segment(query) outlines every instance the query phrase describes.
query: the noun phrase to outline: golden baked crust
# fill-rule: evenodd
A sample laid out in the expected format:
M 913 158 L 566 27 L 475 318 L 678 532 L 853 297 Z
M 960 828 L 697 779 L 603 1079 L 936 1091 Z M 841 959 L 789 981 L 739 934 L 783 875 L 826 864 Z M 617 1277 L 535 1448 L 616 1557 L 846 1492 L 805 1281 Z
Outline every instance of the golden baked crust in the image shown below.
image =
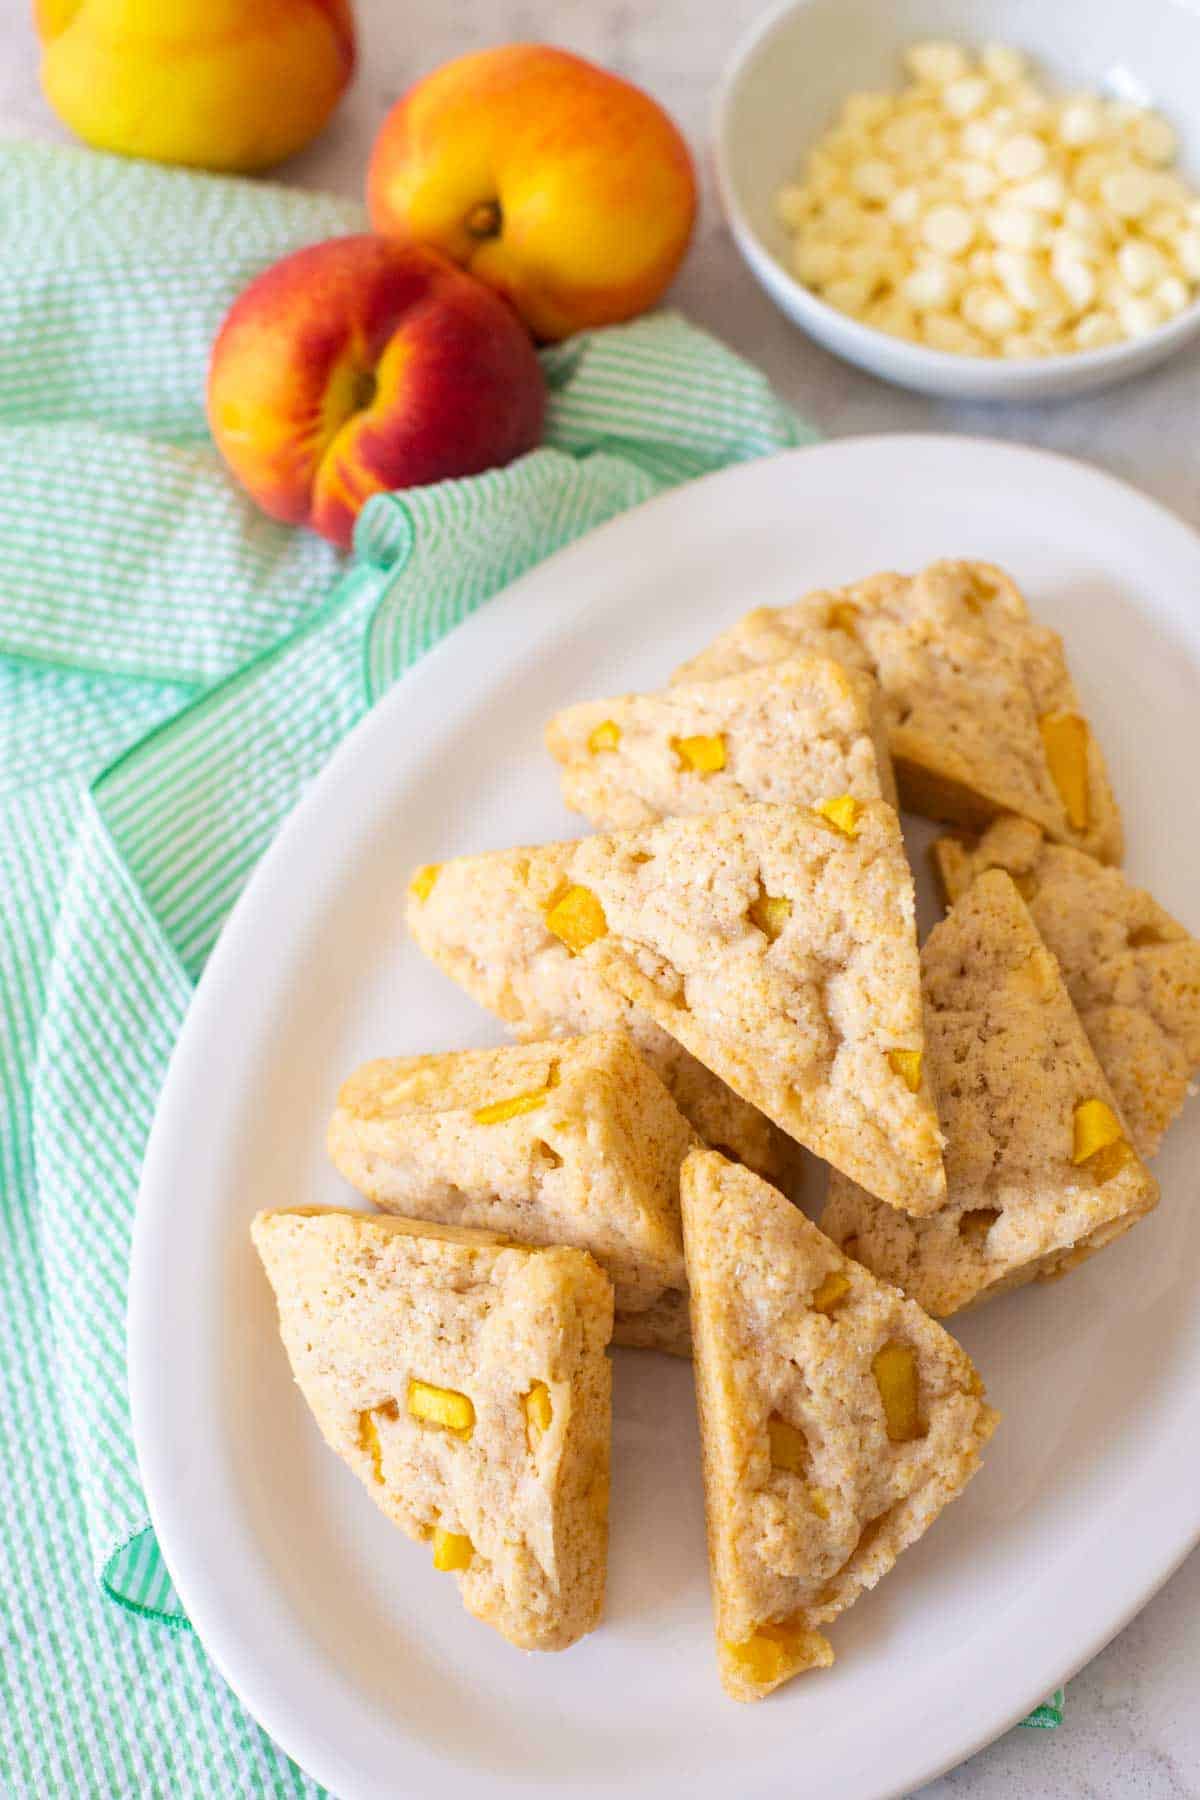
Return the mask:
M 786 608 L 753 611 L 677 672 L 675 679 L 695 683 L 813 651 L 875 674 L 881 688 L 885 721 L 902 803 L 914 811 L 977 830 L 1005 811 L 1037 822 L 1053 840 L 1072 844 L 1104 862 L 1121 861 L 1122 827 L 1098 745 L 1083 716 L 1058 635 L 1036 623 L 1010 577 L 991 564 L 944 560 L 912 576 L 883 573 L 843 589 L 811 593 Z M 1073 748 L 1080 760 L 1077 793 L 1069 772 L 1056 777 L 1047 745 L 1066 733 L 1068 762 Z
M 690 1344 L 678 1198 L 679 1168 L 696 1135 L 625 1034 L 615 1031 L 535 1044 L 371 1062 L 345 1082 L 328 1131 L 328 1149 L 341 1173 L 380 1207 L 407 1217 L 486 1228 L 520 1243 L 570 1245 L 589 1251 L 613 1281 L 616 1312 L 613 1341 L 688 1355 Z
M 1120 871 L 1102 866 L 1071 848 L 1047 843 L 1038 829 L 1023 819 L 1008 817 L 998 821 L 978 840 L 943 837 L 932 846 L 934 864 L 949 902 L 957 900 L 978 874 L 997 867 L 1009 872 L 1027 902 L 1040 935 L 1060 964 L 1065 984 L 1141 1156 L 1147 1160 L 1157 1152 L 1166 1129 L 1182 1107 L 1200 1067 L 1200 943 L 1144 890 L 1133 886 Z
M 521 1648 L 565 1649 L 600 1621 L 604 1591 L 611 1426 L 608 1344 L 612 1322 L 612 1286 L 589 1255 L 579 1250 L 513 1247 L 486 1233 L 335 1210 L 300 1209 L 257 1214 L 251 1233 L 278 1302 L 280 1329 L 296 1380 L 327 1442 L 356 1473 L 382 1511 L 412 1537 L 431 1541 L 440 1566 L 456 1569 L 465 1607 Z M 448 1425 L 434 1416 L 440 1395 L 454 1406 Z
M 967 1355 L 919 1307 L 842 1255 L 800 1211 L 767 1184 L 712 1152 L 696 1151 L 684 1162 L 682 1193 L 719 1669 L 725 1690 L 739 1700 L 758 1699 L 791 1675 L 834 1660 L 822 1628 L 882 1577 L 967 1483 L 997 1422 Z M 880 1357 L 908 1363 L 913 1406 L 907 1427 L 894 1417 L 884 1398 Z
M 946 1137 L 947 1200 L 939 1212 L 920 1220 L 902 1218 L 835 1173 L 821 1227 L 880 1277 L 896 1283 L 935 1316 L 944 1316 L 1034 1279 L 1053 1280 L 1123 1233 L 1157 1204 L 1158 1187 L 1130 1145 L 1102 1160 L 1080 1159 L 1076 1109 L 1098 1103 L 1111 1110 L 1112 1130 L 1120 1128 L 1119 1109 L 1064 986 L 1058 964 L 1042 942 L 1010 876 L 996 869 L 980 876 L 931 934 L 921 954 L 930 1072 Z
M 663 816 L 717 812 L 753 802 L 808 805 L 848 793 L 861 800 L 897 800 L 877 687 L 870 676 L 815 655 L 707 682 L 678 685 L 663 692 L 587 702 L 558 713 L 546 727 L 547 746 L 560 765 L 565 803 L 603 831 L 637 828 Z

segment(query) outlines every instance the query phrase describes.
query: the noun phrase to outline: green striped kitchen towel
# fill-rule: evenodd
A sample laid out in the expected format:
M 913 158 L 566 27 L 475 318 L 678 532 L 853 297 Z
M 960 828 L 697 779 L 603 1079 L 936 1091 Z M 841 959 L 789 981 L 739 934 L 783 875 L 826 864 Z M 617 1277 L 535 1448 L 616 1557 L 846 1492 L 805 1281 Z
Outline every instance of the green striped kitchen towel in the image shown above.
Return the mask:
M 287 811 L 347 730 L 424 651 L 523 569 L 600 521 L 677 481 L 805 439 L 759 375 L 702 333 L 667 314 L 581 338 L 544 354 L 551 395 L 546 447 L 505 471 L 371 502 L 349 564 L 321 541 L 264 519 L 227 477 L 208 440 L 202 401 L 208 347 L 223 310 L 253 272 L 300 244 L 363 225 L 361 209 L 340 201 L 61 150 L 15 146 L 0 150 L 0 1516 L 0 1791 L 23 1796 L 271 1795 L 317 1791 L 240 1708 L 190 1633 L 149 1527 L 130 1433 L 123 1347 L 127 1261 L 138 1172 L 157 1095 L 189 997 L 231 906 Z

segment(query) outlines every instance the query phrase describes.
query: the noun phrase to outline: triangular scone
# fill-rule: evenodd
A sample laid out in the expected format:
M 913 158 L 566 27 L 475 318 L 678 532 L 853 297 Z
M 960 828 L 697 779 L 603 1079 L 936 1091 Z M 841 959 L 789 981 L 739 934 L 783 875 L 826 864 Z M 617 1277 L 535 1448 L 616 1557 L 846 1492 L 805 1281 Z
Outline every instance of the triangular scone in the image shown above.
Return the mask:
M 703 1063 L 794 1138 L 852 1175 L 888 1203 L 919 1213 L 934 1211 L 946 1197 L 938 1123 L 922 1064 L 923 1030 L 911 878 L 894 809 L 882 802 L 860 803 L 847 797 L 828 802 L 828 816 L 794 807 L 755 806 L 703 817 L 664 820 L 644 829 L 526 852 L 525 889 L 548 929 L 574 953 L 573 966 L 597 977 L 655 1019 Z
M 611 1428 L 609 1341 L 612 1323 L 612 1286 L 589 1255 L 577 1249 L 510 1247 L 491 1234 L 329 1209 L 260 1212 L 251 1232 L 278 1301 L 280 1330 L 298 1384 L 327 1442 L 356 1473 L 380 1508 L 411 1537 L 431 1542 L 435 1568 L 457 1573 L 463 1604 L 521 1649 L 563 1649 L 596 1626 L 603 1608 Z
M 547 747 L 562 766 L 562 790 L 567 807 L 586 815 L 599 830 L 636 828 L 663 816 L 711 813 L 755 802 L 811 805 L 846 792 L 861 800 L 896 798 L 877 685 L 869 676 L 818 656 L 803 656 L 767 669 L 757 669 L 711 682 L 678 685 L 663 692 L 583 703 L 556 715 L 546 728 Z
M 796 1673 L 832 1662 L 834 1653 L 820 1629 L 887 1573 L 900 1553 L 919 1538 L 973 1474 L 997 1421 L 967 1354 L 911 1301 L 843 1256 L 800 1211 L 762 1180 L 711 1152 L 694 1152 L 683 1166 L 682 1197 L 719 1668 L 724 1687 L 736 1700 L 758 1699 Z
M 920 1220 L 903 1218 L 836 1174 L 831 1177 L 823 1230 L 875 1273 L 902 1287 L 929 1312 L 940 1317 L 1031 1280 L 1057 1277 L 1124 1232 L 1157 1204 L 1158 1188 L 1129 1143 L 1113 1096 L 1065 988 L 1057 962 L 1044 945 L 1009 875 L 995 870 L 980 876 L 931 934 L 921 952 L 929 1066 L 946 1136 L 947 1201 L 938 1213 Z
M 1067 989 L 1115 1096 L 1138 1153 L 1147 1160 L 1158 1151 L 1164 1132 L 1183 1105 L 1200 1067 L 1200 943 L 1144 890 L 1132 886 L 1123 875 L 1070 848 L 1046 843 L 1037 827 L 1014 816 L 999 820 L 975 843 L 944 837 L 933 844 L 934 863 L 949 901 L 956 901 L 979 873 L 996 867 L 1009 871 L 1027 903 L 1041 937 L 1059 963 Z
M 989 563 L 938 562 L 916 575 L 881 574 L 844 589 L 811 593 L 786 608 L 754 610 L 676 673 L 676 680 L 696 683 L 812 651 L 873 673 L 880 685 L 888 737 L 902 803 L 913 811 L 978 830 L 1004 811 L 1017 813 L 1038 823 L 1053 840 L 1072 844 L 1104 862 L 1121 861 L 1122 827 L 1098 745 L 1081 711 L 1059 636 L 1036 623 L 1011 579 Z
M 688 1355 L 690 1344 L 678 1196 L 680 1164 L 696 1137 L 663 1086 L 623 1033 L 615 1031 L 527 1045 L 371 1062 L 344 1083 L 327 1137 L 331 1157 L 343 1175 L 384 1209 L 407 1216 L 492 1230 L 521 1243 L 571 1245 L 591 1252 L 615 1285 L 615 1342 Z
M 408 887 L 407 924 L 420 949 L 479 1003 L 504 1021 L 521 1040 L 531 1041 L 617 1028 L 625 1031 L 670 1092 L 678 1108 L 705 1141 L 725 1149 L 790 1192 L 801 1183 L 802 1158 L 790 1138 L 700 1062 L 644 1012 L 608 986 L 548 928 L 541 903 L 565 873 L 577 846 L 565 844 L 463 857 L 417 869 Z M 538 856 L 539 880 L 531 885 L 530 864 Z

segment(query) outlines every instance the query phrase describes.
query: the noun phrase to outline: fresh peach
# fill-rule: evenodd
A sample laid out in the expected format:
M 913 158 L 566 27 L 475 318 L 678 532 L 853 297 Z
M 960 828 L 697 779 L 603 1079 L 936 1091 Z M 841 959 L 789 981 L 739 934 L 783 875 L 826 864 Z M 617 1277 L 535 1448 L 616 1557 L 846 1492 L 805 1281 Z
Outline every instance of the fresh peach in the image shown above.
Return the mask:
M 51 106 L 88 145 L 128 155 L 218 170 L 251 171 L 276 163 L 304 146 L 323 128 L 353 74 L 356 47 L 349 0 L 61 0 L 35 0 L 35 19 L 43 43 L 42 84 Z
M 433 251 L 364 235 L 329 240 L 288 256 L 255 279 L 230 309 L 213 346 L 208 383 L 208 414 L 217 445 L 238 478 L 268 514 L 291 523 L 307 523 L 344 548 L 350 545 L 355 517 L 372 494 L 469 474 L 509 462 L 540 442 L 546 385 L 527 332 L 503 299 Z
M 695 177 L 688 149 L 674 124 L 648 94 L 579 57 L 548 46 L 514 45 L 462 56 L 419 82 L 396 104 L 380 131 L 369 166 L 368 197 L 373 226 L 398 240 L 431 244 L 508 297 L 540 340 L 557 340 L 581 329 L 627 319 L 653 305 L 671 280 L 688 246 L 696 209 Z

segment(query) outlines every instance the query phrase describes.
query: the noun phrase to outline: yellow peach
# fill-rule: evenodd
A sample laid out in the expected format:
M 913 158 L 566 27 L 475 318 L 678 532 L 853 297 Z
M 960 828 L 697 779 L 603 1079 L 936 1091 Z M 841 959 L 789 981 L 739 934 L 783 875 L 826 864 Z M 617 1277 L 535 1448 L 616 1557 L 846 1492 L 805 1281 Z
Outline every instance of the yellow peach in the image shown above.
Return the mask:
M 65 123 L 93 148 L 226 172 L 266 168 L 304 147 L 324 126 L 353 75 L 356 43 L 349 0 L 195 0 L 36 0 L 35 17 L 43 48 L 41 76 L 46 98 Z
M 549 46 L 518 44 L 462 56 L 416 84 L 389 113 L 374 148 L 368 179 L 368 199 L 374 228 L 399 240 L 433 245 L 508 297 L 539 339 L 556 340 L 582 329 L 627 319 L 655 304 L 672 278 L 687 248 L 696 212 L 696 183 L 688 149 L 674 124 L 648 94 L 579 57 Z

